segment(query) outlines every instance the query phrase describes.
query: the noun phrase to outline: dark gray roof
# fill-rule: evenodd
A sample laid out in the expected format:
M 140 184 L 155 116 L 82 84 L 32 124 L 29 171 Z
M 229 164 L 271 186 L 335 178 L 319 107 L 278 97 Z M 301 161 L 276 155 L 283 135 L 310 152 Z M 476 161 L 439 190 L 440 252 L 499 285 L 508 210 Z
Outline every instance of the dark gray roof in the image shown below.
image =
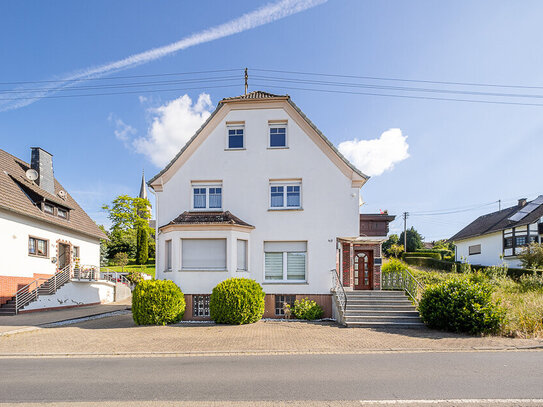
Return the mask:
M 191 212 L 185 211 L 166 225 L 185 224 L 200 224 L 198 225 L 206 224 L 215 225 L 217 224 L 234 225 L 253 227 L 253 226 L 243 221 L 229 212 L 230 211 L 220 212 L 221 211 L 213 212 Z
M 225 102 L 240 100 L 262 100 L 277 99 L 286 100 L 301 116 L 346 165 L 362 178 L 368 180 L 370 177 L 364 174 L 351 163 L 348 159 L 344 157 L 328 139 L 317 127 L 301 110 L 291 99 L 289 95 L 277 95 L 261 91 L 255 91 L 244 95 L 222 99 L 219 103 L 217 107 L 189 141 L 188 141 L 174 158 L 169 162 L 165 168 L 148 181 L 149 187 L 156 180 L 166 172 L 196 138 L 223 106 Z
M 541 205 L 532 212 L 517 222 L 511 221 L 508 219 L 522 208 L 522 206 L 516 205 L 511 207 L 484 215 L 479 217 L 450 238 L 451 241 L 456 241 L 472 237 L 480 236 L 486 234 L 496 232 L 513 227 L 526 225 L 536 223 L 543 215 L 543 205 Z

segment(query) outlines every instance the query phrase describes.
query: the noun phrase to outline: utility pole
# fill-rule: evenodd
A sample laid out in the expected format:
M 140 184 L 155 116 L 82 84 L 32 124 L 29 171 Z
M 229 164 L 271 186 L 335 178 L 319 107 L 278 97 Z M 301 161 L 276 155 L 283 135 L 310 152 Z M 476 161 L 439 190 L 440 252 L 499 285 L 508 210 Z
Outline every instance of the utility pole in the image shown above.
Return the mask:
M 409 214 L 408 212 L 404 212 L 403 214 L 404 222 L 404 252 L 407 252 L 407 231 L 406 222 Z
M 247 95 L 248 87 L 248 70 L 249 69 L 245 68 L 245 95 Z

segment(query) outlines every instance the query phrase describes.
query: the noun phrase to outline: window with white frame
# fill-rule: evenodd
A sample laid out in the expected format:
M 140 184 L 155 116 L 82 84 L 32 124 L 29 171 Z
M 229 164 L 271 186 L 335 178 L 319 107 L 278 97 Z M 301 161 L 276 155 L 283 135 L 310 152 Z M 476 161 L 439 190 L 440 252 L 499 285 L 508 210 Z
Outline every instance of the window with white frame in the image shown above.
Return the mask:
M 237 270 L 240 271 L 247 271 L 248 269 L 247 263 L 248 250 L 247 251 L 248 245 L 248 241 L 246 240 L 238 239 L 237 242 Z
M 181 239 L 182 251 L 182 257 L 181 261 L 183 270 L 196 270 L 200 271 L 211 270 L 226 270 L 226 239 Z
M 301 182 L 292 182 L 282 183 L 270 182 L 270 208 L 275 209 L 297 209 L 301 208 Z
M 171 271 L 172 269 L 172 240 L 166 240 L 165 243 L 165 271 Z
M 245 147 L 244 138 L 244 124 L 239 124 L 235 125 L 227 125 L 227 149 L 242 149 Z
M 192 183 L 192 210 L 218 210 L 222 208 L 222 183 L 208 184 Z
M 272 282 L 284 281 L 295 282 L 306 282 L 307 250 L 307 242 L 264 242 L 265 262 L 265 273 L 264 280 Z
M 269 123 L 269 148 L 283 148 L 287 147 L 287 123 Z

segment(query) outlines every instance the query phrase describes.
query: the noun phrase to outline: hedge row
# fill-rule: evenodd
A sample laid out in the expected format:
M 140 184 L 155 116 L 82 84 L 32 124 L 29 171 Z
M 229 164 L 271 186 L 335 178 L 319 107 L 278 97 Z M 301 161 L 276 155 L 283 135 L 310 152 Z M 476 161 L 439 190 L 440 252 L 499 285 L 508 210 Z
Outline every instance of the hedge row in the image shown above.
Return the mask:
M 440 260 L 442 259 L 442 255 L 440 253 L 436 252 L 420 252 L 416 251 L 418 252 L 408 252 L 401 254 L 404 259 L 412 257 L 418 257 L 431 258 L 435 259 Z
M 404 260 L 407 264 L 416 266 L 423 267 L 450 272 L 455 272 L 459 271 L 458 262 L 452 262 L 426 257 L 406 257 Z M 520 268 L 508 268 L 507 275 L 514 280 L 519 279 L 523 275 L 530 275 L 534 273 L 534 271 Z M 485 268 L 488 266 L 478 265 L 471 265 L 471 270 L 480 270 Z M 537 274 L 543 275 L 543 270 L 536 270 Z

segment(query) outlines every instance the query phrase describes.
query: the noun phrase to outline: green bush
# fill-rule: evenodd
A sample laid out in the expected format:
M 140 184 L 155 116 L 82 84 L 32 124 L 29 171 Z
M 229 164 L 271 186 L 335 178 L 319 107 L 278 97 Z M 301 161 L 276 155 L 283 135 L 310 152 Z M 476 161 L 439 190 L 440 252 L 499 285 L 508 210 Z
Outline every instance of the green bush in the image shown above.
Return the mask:
M 430 285 L 437 284 L 441 283 L 456 277 L 457 275 L 456 273 L 452 273 L 436 271 L 429 271 L 423 270 L 411 269 L 410 271 L 413 276 L 422 284 L 426 286 L 426 285 Z
M 407 264 L 422 267 L 445 271 L 450 272 L 456 272 L 456 263 L 445 261 L 424 257 L 407 257 L 404 259 Z
M 179 322 L 183 317 L 186 307 L 184 296 L 180 288 L 173 282 L 169 280 L 143 280 L 136 285 L 132 295 L 132 311 L 134 322 L 138 325 L 164 325 Z
M 383 264 L 381 269 L 382 273 L 395 272 L 400 272 L 408 270 L 408 265 L 400 260 L 398 259 L 392 258 L 388 260 Z
M 473 334 L 498 332 L 505 319 L 505 310 L 497 304 L 492 301 L 492 286 L 485 283 L 474 283 L 466 279 L 453 279 L 436 285 L 430 286 L 425 290 L 419 303 L 419 310 L 422 320 L 431 328 L 456 332 L 464 332 Z
M 219 283 L 213 290 L 210 299 L 210 315 L 213 320 L 218 323 L 238 325 L 241 324 L 253 323 L 261 319 L 264 312 L 265 300 L 265 294 L 261 286 L 256 281 L 245 278 L 230 278 Z
M 431 258 L 439 260 L 443 259 L 441 253 L 437 252 L 421 251 L 416 251 L 414 252 L 407 252 L 402 254 L 403 259 L 410 257 L 418 257 Z
M 534 272 L 533 274 L 528 274 L 522 275 L 518 281 L 520 292 L 538 291 L 543 290 L 543 275 Z M 542 318 L 543 320 L 543 315 Z
M 320 319 L 323 314 L 323 309 L 315 301 L 305 298 L 301 300 L 296 300 L 294 303 L 294 307 L 293 312 L 296 318 L 300 319 L 311 320 Z

